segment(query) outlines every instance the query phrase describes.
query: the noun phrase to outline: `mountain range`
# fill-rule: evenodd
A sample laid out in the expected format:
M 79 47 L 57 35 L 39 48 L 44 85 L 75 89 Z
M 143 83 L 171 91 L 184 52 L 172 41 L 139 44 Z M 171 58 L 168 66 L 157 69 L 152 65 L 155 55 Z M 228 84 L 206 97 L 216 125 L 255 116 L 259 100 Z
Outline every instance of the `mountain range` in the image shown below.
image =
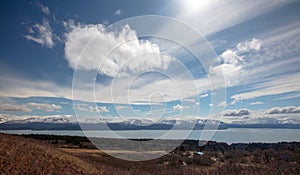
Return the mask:
M 186 130 L 195 129 L 193 130 L 212 129 L 245 128 L 287 128 L 300 129 L 300 124 L 288 123 L 262 123 L 264 124 L 257 123 L 253 124 L 241 123 L 233 123 L 229 124 L 218 120 L 200 119 L 187 120 L 179 119 L 165 119 L 158 121 L 153 121 L 149 119 L 127 119 L 122 121 L 106 120 L 87 120 L 83 122 L 78 123 L 66 118 L 49 117 L 45 118 L 37 118 L 34 117 L 21 120 L 11 120 L 7 121 L 3 118 L 0 118 L 0 130 L 82 130 L 80 129 L 89 130 L 109 130 L 107 129 L 116 130 L 168 130 L 173 129 L 182 130 Z

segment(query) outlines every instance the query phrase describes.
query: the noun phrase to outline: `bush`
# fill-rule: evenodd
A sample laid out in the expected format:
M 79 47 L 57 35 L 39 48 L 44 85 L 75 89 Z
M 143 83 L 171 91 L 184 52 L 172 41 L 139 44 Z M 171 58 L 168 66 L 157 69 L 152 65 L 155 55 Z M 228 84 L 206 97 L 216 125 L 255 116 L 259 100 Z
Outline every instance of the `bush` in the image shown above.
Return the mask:
M 205 166 L 209 166 L 213 164 L 214 163 L 209 157 L 203 156 L 194 156 L 193 160 L 195 165 Z

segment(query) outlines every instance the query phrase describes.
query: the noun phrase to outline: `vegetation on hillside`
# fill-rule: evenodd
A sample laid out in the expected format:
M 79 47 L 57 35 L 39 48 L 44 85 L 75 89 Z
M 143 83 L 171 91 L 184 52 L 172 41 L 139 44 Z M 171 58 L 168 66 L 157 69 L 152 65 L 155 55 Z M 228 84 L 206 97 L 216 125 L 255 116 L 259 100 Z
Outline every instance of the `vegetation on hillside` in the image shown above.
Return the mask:
M 204 174 L 300 174 L 300 143 L 296 142 L 267 143 L 235 144 L 229 145 L 225 143 L 211 142 L 200 142 L 193 140 L 187 140 L 170 153 L 159 158 L 147 161 L 138 162 L 121 160 L 108 155 L 109 151 L 117 151 L 121 154 L 129 150 L 118 150 L 114 143 L 125 140 L 107 139 L 99 139 L 98 141 L 106 142 L 107 145 L 112 144 L 112 150 L 102 150 L 96 149 L 90 141 L 84 137 L 44 135 L 27 135 L 22 138 L 19 136 L 1 135 L 1 151 L 0 162 L 1 160 L 0 174 L 101 174 L 121 174 L 187 174 L 189 175 Z M 167 144 L 171 140 L 160 140 L 157 145 Z M 138 141 L 147 141 L 149 140 L 135 140 Z

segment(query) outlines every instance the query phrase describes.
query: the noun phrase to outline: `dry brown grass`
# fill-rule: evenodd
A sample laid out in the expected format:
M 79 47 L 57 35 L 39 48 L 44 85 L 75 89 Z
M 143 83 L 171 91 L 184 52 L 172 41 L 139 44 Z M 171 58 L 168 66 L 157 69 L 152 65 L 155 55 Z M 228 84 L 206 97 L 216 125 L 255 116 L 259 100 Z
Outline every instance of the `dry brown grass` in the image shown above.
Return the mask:
M 191 157 L 188 153 L 192 151 L 180 150 L 175 150 L 174 152 L 159 158 L 142 162 L 132 162 L 118 159 L 108 155 L 108 152 L 122 154 L 126 153 L 135 154 L 139 154 L 133 151 L 123 150 L 109 150 L 101 151 L 92 147 L 81 138 L 64 136 L 63 139 L 56 136 L 34 136 L 45 141 L 36 140 L 19 136 L 15 136 L 0 134 L 0 174 L 73 174 L 92 174 L 115 175 L 150 175 L 154 174 L 161 175 L 175 174 L 182 175 L 190 175 L 217 174 L 221 175 L 234 174 L 262 174 L 300 174 L 300 144 L 287 144 L 283 147 L 279 147 L 275 143 L 272 147 L 266 148 L 257 148 L 249 150 L 230 150 L 222 151 L 204 150 L 204 155 L 195 155 Z M 83 140 L 77 144 L 71 140 Z M 71 141 L 65 144 L 64 139 Z M 50 140 L 44 139 L 52 137 Z M 79 146 L 85 144 L 86 146 Z
M 69 175 L 78 174 L 101 174 L 101 171 L 89 164 L 75 157 L 58 150 L 55 148 L 36 140 L 19 137 L 10 135 L 0 134 L 0 174 L 71 174 Z

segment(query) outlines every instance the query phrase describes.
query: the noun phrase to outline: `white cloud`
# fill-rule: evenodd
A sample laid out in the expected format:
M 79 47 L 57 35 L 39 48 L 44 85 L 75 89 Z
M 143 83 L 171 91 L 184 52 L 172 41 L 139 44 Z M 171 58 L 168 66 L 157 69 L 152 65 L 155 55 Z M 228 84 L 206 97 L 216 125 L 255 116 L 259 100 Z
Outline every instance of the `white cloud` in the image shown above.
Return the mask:
M 227 116 L 222 118 L 223 121 L 229 123 L 249 124 L 300 124 L 299 115 L 298 113 L 283 113 L 269 114 L 267 113 L 272 111 L 270 108 L 269 110 L 261 111 L 263 110 L 252 111 L 248 114 L 250 115 L 242 115 L 238 116 L 238 115 L 231 116 Z M 281 107 L 276 107 L 274 110 L 273 112 L 277 111 L 275 110 Z M 287 108 L 286 111 L 289 107 L 285 107 L 283 108 Z M 237 110 L 232 110 L 235 111 L 239 111 Z
M 207 78 L 195 80 L 185 79 L 178 77 L 174 77 L 174 83 L 176 81 L 181 90 L 180 92 L 173 83 L 169 79 L 157 80 L 151 83 L 146 82 L 130 90 L 130 99 L 128 99 L 128 83 L 132 81 L 129 79 L 118 79 L 114 84 L 112 88 L 117 88 L 114 92 L 114 101 L 112 101 L 111 91 L 111 87 L 100 83 L 96 83 L 95 92 L 101 94 L 101 97 L 97 97 L 96 102 L 130 104 L 136 101 L 143 101 L 148 104 L 149 102 L 149 96 L 154 92 L 164 92 L 163 100 L 162 98 L 155 99 L 151 99 L 151 103 L 166 101 L 171 101 L 183 99 L 198 95 L 196 88 L 201 89 L 205 89 L 209 88 L 209 82 Z M 88 88 L 79 89 L 74 89 L 74 94 L 72 97 L 72 86 L 63 86 L 50 81 L 40 80 L 32 80 L 25 77 L 20 74 L 14 75 L 12 74 L 8 75 L 0 74 L 0 80 L 1 84 L 0 89 L 0 96 L 14 97 L 25 98 L 33 96 L 42 97 L 63 97 L 69 99 L 79 100 L 89 102 L 94 102 L 95 99 L 93 86 L 87 86 Z
M 173 110 L 182 110 L 184 108 L 180 105 L 178 104 L 174 106 L 173 105 Z
M 53 111 L 62 109 L 63 108 L 59 105 L 53 104 L 43 103 L 39 103 L 29 102 L 31 103 L 27 103 L 27 107 L 28 106 L 32 108 L 40 110 L 40 109 L 44 110 L 48 112 L 52 112 Z
M 260 105 L 264 103 L 262 102 L 258 102 L 260 101 L 256 102 L 251 102 L 250 105 Z
M 71 115 L 47 115 L 43 116 L 39 115 L 18 115 L 4 114 L 0 114 L 0 122 L 14 121 L 23 122 L 43 122 L 60 123 L 70 122 L 74 122 L 77 120 Z
M 231 98 L 235 101 L 239 101 L 249 99 L 251 99 L 264 96 L 277 95 L 287 93 L 296 92 L 300 92 L 300 81 L 296 81 L 299 79 L 300 73 L 293 73 L 295 74 L 286 75 L 276 78 L 266 82 L 255 85 L 256 89 L 251 91 L 238 94 L 232 96 Z
M 110 112 L 108 108 L 105 106 L 99 106 L 95 107 L 91 106 L 88 108 L 90 112 L 97 112 L 106 113 Z
M 89 111 L 89 108 L 83 107 L 86 105 L 78 104 L 76 106 L 76 110 L 81 111 Z
M 209 94 L 207 93 L 203 94 L 202 93 L 199 97 L 199 98 L 203 98 L 208 97 Z
M 105 106 L 87 106 L 87 104 L 77 104 L 76 106 L 76 110 L 80 111 L 89 112 L 95 112 L 108 113 L 110 112 L 108 108 Z
M 299 76 L 300 56 L 299 58 L 300 30 L 296 30 L 300 27 L 300 22 L 294 22 L 282 26 L 261 35 L 260 38 L 263 38 L 263 44 L 258 52 L 252 52 L 252 54 L 244 58 L 242 70 L 239 72 L 238 83 L 235 85 L 247 84 L 242 93 L 234 95 L 231 97 L 235 102 L 243 100 L 266 96 L 277 95 L 282 96 L 276 100 L 300 97 L 300 82 L 296 81 Z M 253 44 L 252 48 L 258 48 L 259 44 Z M 252 45 L 249 42 L 248 45 Z
M 240 116 L 249 115 L 250 113 L 251 112 L 247 109 L 240 109 L 238 110 L 227 110 L 223 112 L 223 116 Z
M 261 45 L 262 45 L 261 41 L 258 39 L 254 38 L 251 41 L 247 41 L 243 43 L 239 43 L 237 46 L 238 53 L 239 52 L 248 52 L 252 50 L 253 50 L 257 51 L 261 49 Z
M 116 105 L 116 109 L 120 110 L 125 109 L 129 108 L 127 107 L 129 106 L 124 106 L 118 105 L 117 107 Z
M 237 85 L 241 83 L 241 76 L 242 78 L 245 70 L 245 66 L 247 66 L 247 60 L 245 60 L 245 57 L 250 53 L 259 51 L 261 47 L 261 43 L 262 43 L 259 39 L 253 38 L 252 40 L 239 43 L 238 43 L 236 47 L 232 49 L 228 49 L 221 54 L 220 56 L 221 62 L 223 64 L 213 67 L 210 68 L 210 73 L 217 76 L 222 77 L 224 76 L 225 80 L 227 86 L 233 86 Z M 223 75 L 216 73 L 219 68 L 223 69 L 222 70 Z
M 179 104 L 178 104 L 174 106 L 173 107 L 174 112 L 175 111 L 179 111 L 183 109 L 187 109 L 190 107 L 186 106 L 183 106 Z
M 54 46 L 53 36 L 52 29 L 49 23 L 45 18 L 41 24 L 38 23 L 30 27 L 29 26 L 28 33 L 30 33 L 24 36 L 27 40 L 33 41 L 43 46 L 45 46 L 51 48 Z
M 26 106 L 24 105 L 11 104 L 5 103 L 0 103 L 0 111 L 14 111 L 27 112 L 31 112 L 32 110 Z
M 197 101 L 193 98 L 186 98 L 181 100 L 182 102 L 186 102 L 195 103 Z
M 266 114 L 281 114 L 296 113 L 300 113 L 300 106 L 296 107 L 297 106 L 287 106 L 285 107 L 278 107 L 272 108 L 266 111 Z
M 46 6 L 41 3 L 39 3 L 39 6 L 44 14 L 46 15 L 50 15 L 51 13 L 49 7 Z
M 83 70 L 99 70 L 98 74 L 106 75 L 112 77 L 126 77 L 153 70 L 159 69 L 166 70 L 173 59 L 170 55 L 161 54 L 158 46 L 146 40 L 139 40 L 136 32 L 126 25 L 119 31 L 105 31 L 104 26 L 100 24 L 96 25 L 79 25 L 75 26 L 70 25 L 70 32 L 66 33 L 65 56 L 71 68 L 75 69 L 77 64 L 77 68 Z M 110 55 L 105 60 L 105 55 L 112 51 Z
M 115 11 L 114 15 L 121 15 L 122 13 L 121 9 L 119 9 Z
M 62 97 L 70 99 L 72 99 L 72 90 L 70 85 L 70 87 L 66 87 L 62 86 L 50 81 L 40 80 L 35 80 L 29 79 L 25 77 L 20 74 L 14 75 L 13 74 L 5 75 L 1 74 L 0 77 L 1 84 L 0 89 L 0 96 L 9 97 L 16 97 L 25 98 L 33 96 L 44 97 Z M 83 95 L 87 95 L 85 94 L 83 93 Z
M 238 55 L 238 52 L 236 51 L 234 51 L 230 49 L 227 50 L 221 54 L 221 58 L 223 59 L 224 64 L 230 64 L 237 65 L 242 61 L 243 57 Z
M 226 101 L 222 101 L 222 102 L 218 104 L 218 107 L 226 107 L 227 103 L 226 105 Z

